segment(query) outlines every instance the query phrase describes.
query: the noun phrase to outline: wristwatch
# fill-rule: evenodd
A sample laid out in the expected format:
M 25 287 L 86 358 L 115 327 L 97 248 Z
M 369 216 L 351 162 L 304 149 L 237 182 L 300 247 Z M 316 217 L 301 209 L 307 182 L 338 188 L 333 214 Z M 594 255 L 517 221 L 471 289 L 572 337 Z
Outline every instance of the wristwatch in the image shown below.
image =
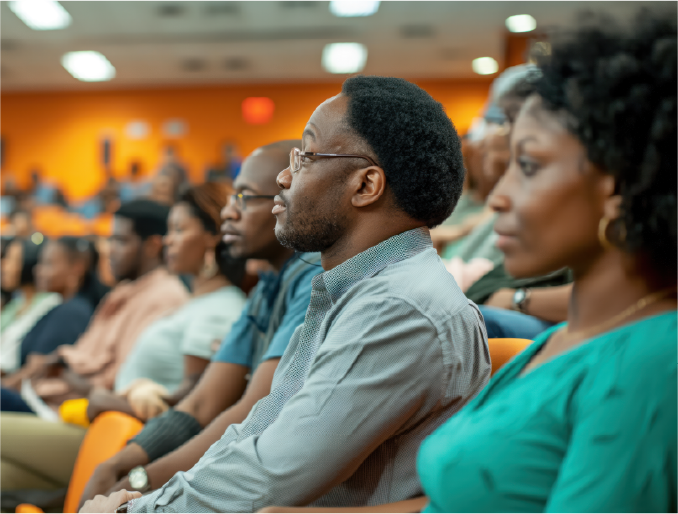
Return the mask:
M 132 489 L 143 493 L 147 491 L 151 488 L 147 473 L 143 466 L 137 466 L 131 470 L 128 474 L 128 480 Z
M 512 309 L 520 312 L 527 315 L 526 311 L 531 295 L 531 290 L 527 288 L 518 288 L 514 293 L 512 301 Z

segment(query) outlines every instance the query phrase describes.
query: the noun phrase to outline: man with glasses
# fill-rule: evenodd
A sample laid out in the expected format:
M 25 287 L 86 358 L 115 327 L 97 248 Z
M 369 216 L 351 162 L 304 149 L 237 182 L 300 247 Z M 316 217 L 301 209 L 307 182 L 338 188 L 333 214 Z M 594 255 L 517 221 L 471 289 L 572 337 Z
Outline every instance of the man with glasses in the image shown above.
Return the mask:
M 231 425 L 191 471 L 175 475 L 162 489 L 145 497 L 124 491 L 85 505 L 84 512 L 113 512 L 123 501 L 128 512 L 252 512 L 268 505 L 349 507 L 396 502 L 422 494 L 415 467 L 415 455 L 422 440 L 484 388 L 491 371 L 483 320 L 476 306 L 467 300 L 433 249 L 428 229 L 448 218 L 461 194 L 464 175 L 459 139 L 442 106 L 417 86 L 401 79 L 377 77 L 353 77 L 344 82 L 342 93 L 318 106 L 304 130 L 301 148 L 291 150 L 289 166 L 278 174 L 279 195 L 274 199 L 275 233 L 281 244 L 299 251 L 320 251 L 324 272 L 313 279 L 311 301 L 303 324 L 296 330 L 274 376 L 270 394 L 258 402 L 242 424 Z
M 125 489 L 144 491 L 160 487 L 177 472 L 189 470 L 223 434 L 230 424 L 242 422 L 254 404 L 269 392 L 273 375 L 296 327 L 302 323 L 309 304 L 312 278 L 322 271 L 318 254 L 298 254 L 280 245 L 275 236 L 274 229 L 276 221 L 271 212 L 274 196 L 279 190 L 276 184 L 276 175 L 287 165 L 289 150 L 301 141 L 281 141 L 256 150 L 243 164 L 242 171 L 234 182 L 236 193 L 223 211 L 223 237 L 233 257 L 266 260 L 275 271 L 262 274 L 242 313 L 197 384 L 186 397 L 167 413 L 148 422 L 142 432 L 124 449 L 99 467 L 91 479 L 82 498 L 83 502 L 95 495 Z

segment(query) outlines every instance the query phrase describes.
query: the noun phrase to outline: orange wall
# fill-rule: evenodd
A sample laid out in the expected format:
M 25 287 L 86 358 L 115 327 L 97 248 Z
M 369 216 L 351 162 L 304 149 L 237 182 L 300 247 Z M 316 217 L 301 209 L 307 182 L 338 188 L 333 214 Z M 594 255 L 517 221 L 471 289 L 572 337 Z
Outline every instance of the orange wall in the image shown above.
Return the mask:
M 220 148 L 224 141 L 235 140 L 244 156 L 257 147 L 279 139 L 299 138 L 308 118 L 319 103 L 340 91 L 341 83 L 331 84 L 296 84 L 217 86 L 170 89 L 148 89 L 88 92 L 52 92 L 6 93 L 1 95 L 0 131 L 5 145 L 5 161 L 2 168 L 3 178 L 15 177 L 19 185 L 25 185 L 31 169 L 38 168 L 45 177 L 59 183 L 67 197 L 76 200 L 95 193 L 103 183 L 104 172 L 100 159 L 100 140 L 105 134 L 113 138 L 112 166 L 115 176 L 126 177 L 131 161 L 140 161 L 142 173 L 151 173 L 157 165 L 160 151 L 164 143 L 171 141 L 178 150 L 180 158 L 188 167 L 193 180 L 201 180 L 207 164 L 220 162 Z M 469 128 L 472 119 L 480 113 L 488 93 L 491 79 L 474 79 L 459 81 L 420 81 L 416 82 L 443 104 L 461 134 Z M 241 101 L 249 96 L 269 96 L 275 103 L 275 112 L 272 120 L 264 125 L 248 125 L 241 119 Z M 163 122 L 171 118 L 181 118 L 187 123 L 188 129 L 186 136 L 172 140 L 160 134 Z M 150 125 L 150 134 L 144 140 L 132 140 L 125 135 L 125 127 L 131 120 L 144 120 Z

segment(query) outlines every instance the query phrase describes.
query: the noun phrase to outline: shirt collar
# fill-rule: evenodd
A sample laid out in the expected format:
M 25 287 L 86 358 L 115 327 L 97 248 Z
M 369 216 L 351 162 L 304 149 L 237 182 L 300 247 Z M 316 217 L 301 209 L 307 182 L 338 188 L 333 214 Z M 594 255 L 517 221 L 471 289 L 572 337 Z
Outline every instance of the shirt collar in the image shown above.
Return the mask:
M 325 290 L 329 293 L 333 303 L 336 303 L 347 290 L 360 281 L 375 275 L 388 266 L 414 256 L 432 246 L 429 228 L 422 227 L 398 234 L 364 251 L 330 270 L 316 276 L 313 280 L 313 288 L 317 290 Z

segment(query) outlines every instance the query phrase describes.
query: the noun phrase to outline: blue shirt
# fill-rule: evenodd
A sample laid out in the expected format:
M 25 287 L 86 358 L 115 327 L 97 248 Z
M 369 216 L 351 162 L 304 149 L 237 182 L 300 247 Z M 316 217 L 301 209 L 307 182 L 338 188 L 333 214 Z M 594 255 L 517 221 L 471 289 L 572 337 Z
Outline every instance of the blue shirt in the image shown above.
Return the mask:
M 278 274 L 271 272 L 262 274 L 257 285 L 246 304 L 239 319 L 233 325 L 230 332 L 224 339 L 219 349 L 212 359 L 213 362 L 223 362 L 237 364 L 250 368 L 252 373 L 261 362 L 282 356 L 296 328 L 302 324 L 310 301 L 313 278 L 324 270 L 320 265 L 320 253 L 295 255 L 288 260 Z

